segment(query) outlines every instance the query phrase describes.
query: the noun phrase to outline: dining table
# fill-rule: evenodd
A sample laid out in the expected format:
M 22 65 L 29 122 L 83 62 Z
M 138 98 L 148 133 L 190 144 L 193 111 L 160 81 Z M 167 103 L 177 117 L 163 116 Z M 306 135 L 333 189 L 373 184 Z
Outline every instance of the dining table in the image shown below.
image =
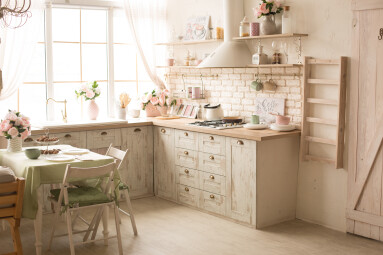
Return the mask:
M 62 157 L 63 153 L 76 150 L 76 148 L 69 145 L 54 145 L 49 148 L 61 150 L 55 161 L 55 155 L 42 155 L 37 159 L 30 159 L 26 157 L 24 150 L 19 152 L 9 152 L 4 149 L 0 150 L 0 166 L 6 166 L 12 169 L 17 177 L 23 177 L 25 180 L 25 187 L 23 203 L 22 217 L 34 220 L 35 236 L 36 240 L 35 245 L 37 255 L 42 255 L 42 238 L 43 208 L 44 201 L 43 192 L 43 184 L 61 184 L 68 164 L 75 167 L 87 168 L 92 167 L 97 167 L 111 163 L 115 160 L 112 157 L 103 155 L 90 151 L 82 151 L 82 155 L 72 155 L 67 160 Z M 104 235 L 108 235 L 107 224 L 104 224 Z M 34 147 L 43 150 L 46 146 Z M 108 217 L 107 212 L 104 217 Z

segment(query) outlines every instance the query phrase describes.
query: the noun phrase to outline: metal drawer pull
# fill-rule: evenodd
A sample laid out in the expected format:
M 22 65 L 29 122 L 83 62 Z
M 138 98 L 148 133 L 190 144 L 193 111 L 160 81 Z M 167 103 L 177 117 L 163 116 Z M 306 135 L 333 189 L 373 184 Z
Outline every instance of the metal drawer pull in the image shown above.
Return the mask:
M 189 190 L 189 188 L 187 187 L 185 187 L 185 191 L 188 192 Z
M 245 143 L 241 140 L 238 140 L 237 143 L 239 145 L 243 145 Z
M 214 137 L 213 136 L 209 136 L 209 140 L 214 140 Z
M 214 199 L 215 197 L 212 193 L 210 196 L 211 199 Z
M 165 129 L 161 129 L 161 133 L 164 133 L 162 134 L 166 133 L 166 130 Z
M 67 134 L 63 137 L 66 138 L 70 138 L 73 137 L 69 134 Z
M 27 138 L 23 141 L 26 142 L 33 142 L 33 139 L 31 138 Z
M 141 129 L 140 128 L 136 128 L 135 130 L 134 128 L 134 132 L 141 132 Z
M 186 131 L 184 134 L 187 138 L 188 134 Z
M 210 156 L 209 157 L 210 160 L 214 160 L 214 156 L 212 155 Z
M 187 174 L 189 174 L 189 170 L 187 169 L 186 169 L 183 171 Z
M 216 178 L 212 175 L 210 175 L 209 178 L 213 180 Z
M 101 132 L 101 136 L 102 134 L 103 136 L 108 134 L 108 133 L 104 131 L 105 132 Z
M 184 154 L 187 155 L 189 154 L 188 151 L 184 151 Z

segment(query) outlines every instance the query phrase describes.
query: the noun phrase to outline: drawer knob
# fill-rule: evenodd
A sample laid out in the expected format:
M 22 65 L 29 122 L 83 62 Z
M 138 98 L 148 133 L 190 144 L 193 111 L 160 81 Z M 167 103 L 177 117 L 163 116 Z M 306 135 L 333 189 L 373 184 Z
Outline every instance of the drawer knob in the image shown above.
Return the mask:
M 245 143 L 241 140 L 238 140 L 237 143 L 239 145 L 243 145 Z
M 212 193 L 210 196 L 211 199 L 214 199 L 215 197 Z
M 184 134 L 187 138 L 188 134 L 186 131 Z
M 141 132 L 141 129 L 140 128 L 136 128 L 135 130 L 134 128 L 134 132 Z
M 187 174 L 189 174 L 189 170 L 187 169 L 186 169 L 183 171 Z
M 188 192 L 189 192 L 189 188 L 187 187 L 185 187 L 185 191 Z
M 213 180 L 216 178 L 212 175 L 210 175 L 209 178 Z
M 189 154 L 188 151 L 184 151 L 184 154 L 187 155 Z
M 24 142 L 33 142 L 33 139 L 29 137 L 29 138 L 24 139 Z
M 73 137 L 69 134 L 67 134 L 63 137 L 66 138 L 70 138 Z
M 210 156 L 209 157 L 210 160 L 214 160 L 214 156 L 212 155 Z
M 102 137 L 103 136 L 107 135 L 107 132 L 103 131 L 104 132 L 101 132 Z
M 209 140 L 214 140 L 214 137 L 213 136 L 209 136 Z
M 166 130 L 165 129 L 161 129 L 161 133 L 164 133 L 162 134 L 166 133 Z

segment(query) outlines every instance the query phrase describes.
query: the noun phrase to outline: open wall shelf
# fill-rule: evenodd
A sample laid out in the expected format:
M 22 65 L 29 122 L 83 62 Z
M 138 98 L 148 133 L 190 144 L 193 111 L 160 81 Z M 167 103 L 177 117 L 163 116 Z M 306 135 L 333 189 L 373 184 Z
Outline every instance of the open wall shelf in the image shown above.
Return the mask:
M 281 38 L 279 39 L 290 38 L 302 37 L 306 37 L 309 35 L 307 34 L 291 33 L 288 34 L 282 34 L 264 35 L 257 36 L 239 37 L 234 37 L 233 40 L 243 41 L 248 40 L 252 40 L 269 39 L 276 39 Z
M 208 40 L 189 40 L 191 41 L 183 40 L 171 42 L 155 43 L 155 45 L 175 46 L 178 45 L 188 45 L 201 44 L 212 43 L 223 42 L 223 40 L 221 39 L 212 39 Z

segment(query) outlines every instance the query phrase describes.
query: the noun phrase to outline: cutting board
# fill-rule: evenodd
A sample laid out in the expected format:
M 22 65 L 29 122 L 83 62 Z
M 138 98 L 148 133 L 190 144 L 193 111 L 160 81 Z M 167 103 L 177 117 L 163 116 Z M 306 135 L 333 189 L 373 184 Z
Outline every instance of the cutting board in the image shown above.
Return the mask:
M 154 118 L 161 120 L 167 120 L 178 119 L 181 117 L 177 116 L 169 116 L 167 117 L 159 116 Z

